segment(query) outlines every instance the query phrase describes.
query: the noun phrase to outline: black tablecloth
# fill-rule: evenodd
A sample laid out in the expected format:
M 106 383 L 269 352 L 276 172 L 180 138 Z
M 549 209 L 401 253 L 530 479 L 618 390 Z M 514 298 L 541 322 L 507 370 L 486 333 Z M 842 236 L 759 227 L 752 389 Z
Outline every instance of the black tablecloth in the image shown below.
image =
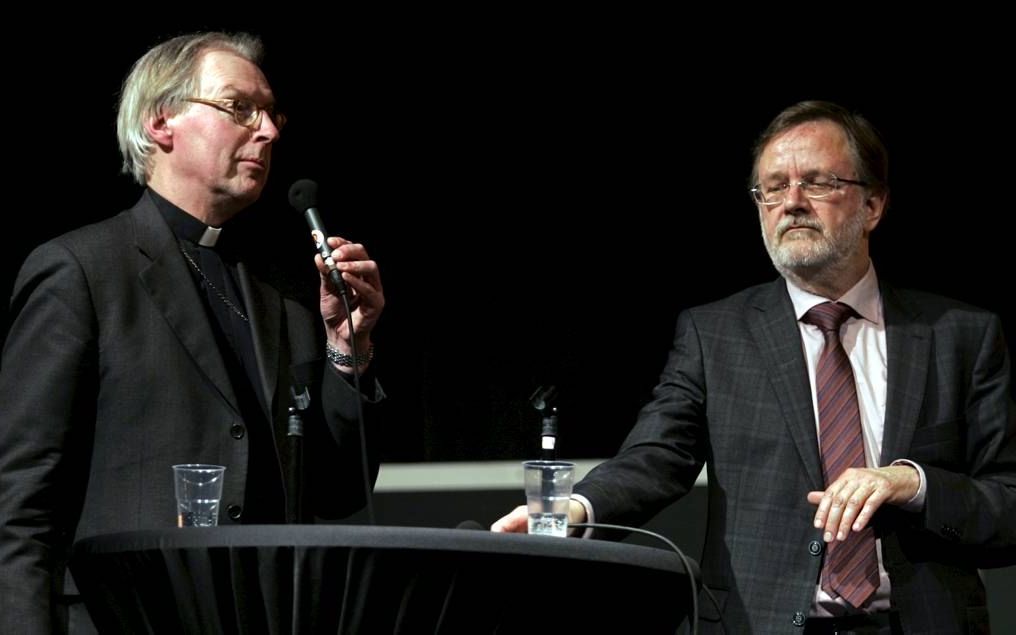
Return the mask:
M 129 532 L 86 538 L 76 545 L 71 570 L 101 633 L 547 633 L 603 632 L 623 625 L 628 633 L 674 632 L 689 607 L 691 588 L 680 559 L 671 551 L 618 543 L 454 529 L 312 525 L 295 525 L 171 529 Z

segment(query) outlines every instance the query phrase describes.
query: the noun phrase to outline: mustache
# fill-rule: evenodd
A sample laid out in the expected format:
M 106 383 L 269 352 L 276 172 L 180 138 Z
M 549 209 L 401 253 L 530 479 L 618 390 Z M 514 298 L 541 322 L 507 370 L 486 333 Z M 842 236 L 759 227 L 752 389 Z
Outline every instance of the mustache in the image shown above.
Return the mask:
M 776 227 L 776 233 L 777 237 L 782 237 L 788 230 L 796 228 L 810 228 L 822 232 L 824 228 L 821 223 L 814 219 L 810 219 L 801 217 L 788 217 L 781 220 Z

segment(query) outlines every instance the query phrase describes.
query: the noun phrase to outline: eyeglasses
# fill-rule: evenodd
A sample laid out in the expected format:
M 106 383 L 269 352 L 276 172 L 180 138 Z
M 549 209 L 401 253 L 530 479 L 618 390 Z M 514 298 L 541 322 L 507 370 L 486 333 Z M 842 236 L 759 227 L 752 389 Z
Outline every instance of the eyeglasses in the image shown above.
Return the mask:
M 231 114 L 237 124 L 255 131 L 260 127 L 262 113 L 266 112 L 277 129 L 281 131 L 287 120 L 286 116 L 282 113 L 276 112 L 274 106 L 263 107 L 247 99 L 218 99 L 188 98 L 183 101 L 206 105 L 227 113 Z
M 806 197 L 810 199 L 824 199 L 838 191 L 845 185 L 867 186 L 868 182 L 840 178 L 834 174 L 800 180 L 795 183 L 786 182 L 770 185 L 757 184 L 749 190 L 754 200 L 757 204 L 773 207 L 782 204 L 786 198 L 786 194 L 793 185 L 799 186 Z

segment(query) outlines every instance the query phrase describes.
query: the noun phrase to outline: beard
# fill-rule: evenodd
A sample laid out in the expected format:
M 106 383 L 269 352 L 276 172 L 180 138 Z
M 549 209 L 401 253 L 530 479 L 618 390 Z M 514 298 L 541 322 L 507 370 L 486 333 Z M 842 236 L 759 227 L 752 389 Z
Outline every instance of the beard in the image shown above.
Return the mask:
M 772 238 L 768 235 L 762 222 L 762 231 L 765 247 L 776 269 L 784 275 L 831 267 L 848 262 L 857 252 L 864 235 L 864 223 L 863 210 L 858 209 L 846 222 L 833 232 L 828 232 L 822 223 L 814 216 L 788 216 L 779 221 Z M 787 230 L 800 227 L 808 228 L 818 233 L 807 231 L 805 236 L 786 237 Z

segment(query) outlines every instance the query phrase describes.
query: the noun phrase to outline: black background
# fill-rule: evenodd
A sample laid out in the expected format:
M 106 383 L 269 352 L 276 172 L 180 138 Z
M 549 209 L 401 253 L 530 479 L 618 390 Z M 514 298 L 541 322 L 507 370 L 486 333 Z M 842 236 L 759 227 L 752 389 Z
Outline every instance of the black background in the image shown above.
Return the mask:
M 131 63 L 153 44 L 171 35 L 201 29 L 247 30 L 261 34 L 267 46 L 266 73 L 291 122 L 275 151 L 273 176 L 259 203 L 244 213 L 265 264 L 297 282 L 313 285 L 312 250 L 302 218 L 286 204 L 286 190 L 297 177 L 318 179 L 329 232 L 363 242 L 381 267 L 388 305 L 376 332 L 376 368 L 390 398 L 383 454 L 387 461 L 514 459 L 535 456 L 540 418 L 527 402 L 535 387 L 553 382 L 560 390 L 562 456 L 578 458 L 611 455 L 624 437 L 661 369 L 678 311 L 776 277 L 765 253 L 746 183 L 753 138 L 780 109 L 801 99 L 829 99 L 865 113 L 884 134 L 891 153 L 891 209 L 874 237 L 873 254 L 880 276 L 897 284 L 939 292 L 996 310 L 1013 339 L 1016 311 L 1010 307 L 1014 131 L 1009 51 L 980 25 L 962 37 L 926 33 L 887 52 L 878 29 L 829 30 L 791 25 L 760 35 L 712 37 L 699 25 L 653 15 L 554 17 L 527 15 L 393 15 L 330 21 L 314 13 L 284 21 L 251 4 L 249 20 L 140 20 L 130 28 L 84 28 L 66 14 L 61 25 L 27 28 L 38 36 L 29 45 L 6 42 L 8 174 L 0 295 L 7 299 L 19 265 L 35 245 L 72 228 L 106 218 L 133 204 L 141 190 L 119 172 L 114 123 L 118 88 Z

